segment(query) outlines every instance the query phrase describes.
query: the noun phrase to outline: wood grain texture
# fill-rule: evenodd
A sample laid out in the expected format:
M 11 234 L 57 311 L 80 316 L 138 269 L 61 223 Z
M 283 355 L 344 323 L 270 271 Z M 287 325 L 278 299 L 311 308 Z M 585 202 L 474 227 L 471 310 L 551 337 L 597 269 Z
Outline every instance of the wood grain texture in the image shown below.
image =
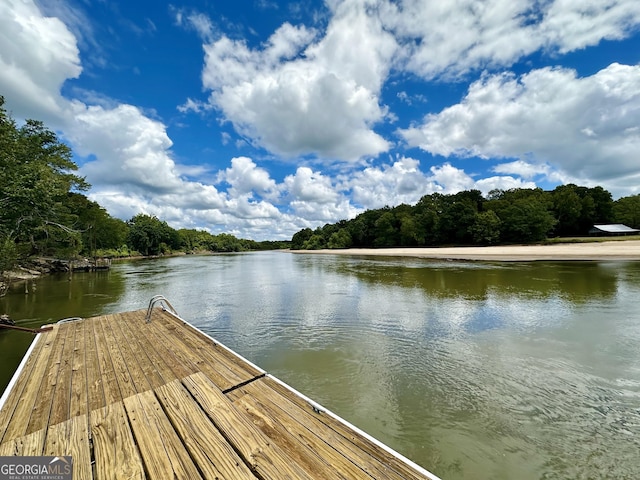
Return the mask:
M 35 401 L 32 412 L 31 410 L 25 434 L 28 434 L 47 427 L 50 418 L 52 402 L 56 389 L 59 380 L 58 375 L 62 361 L 62 354 L 69 332 L 68 325 L 58 325 L 56 329 L 57 333 L 56 337 L 52 344 L 52 349 L 47 364 L 44 365 L 45 371 L 38 388 L 29 394 L 35 395 Z
M 137 354 L 131 347 L 134 339 L 128 335 L 124 335 L 121 325 L 127 321 L 125 316 L 119 314 L 114 316 L 113 320 L 107 323 L 114 341 L 118 345 L 120 354 L 131 378 L 131 382 L 134 389 L 138 393 L 151 389 L 151 387 L 144 369 L 141 364 L 149 364 L 148 360 L 142 355 Z
M 164 384 L 174 376 L 170 373 L 166 380 L 162 376 L 168 371 L 161 368 L 166 365 L 164 361 L 159 356 L 155 355 L 155 349 L 151 348 L 145 337 L 140 334 L 142 326 L 142 321 L 133 316 L 128 316 L 122 319 L 124 320 L 117 323 L 121 331 L 121 335 L 125 339 L 132 356 L 137 359 L 147 382 L 151 388 L 155 388 Z
M 397 476 L 408 479 L 415 478 L 426 478 L 423 474 L 417 471 L 409 465 L 365 437 L 342 422 L 329 415 L 314 413 L 313 418 L 317 421 L 310 424 L 314 430 L 319 432 L 323 430 L 321 424 L 332 431 L 325 430 L 323 437 L 333 445 L 339 443 L 343 445 L 345 454 L 350 451 L 354 452 L 353 461 L 359 464 L 375 478 L 384 478 Z M 297 405 L 304 410 L 313 411 L 307 401 L 294 394 L 288 389 L 272 379 L 264 378 L 265 384 L 291 402 Z
M 54 377 L 53 383 L 55 386 L 52 398 L 52 403 L 49 423 L 54 425 L 69 419 L 71 396 L 73 351 L 75 346 L 75 329 L 77 322 L 60 325 L 60 330 L 66 331 L 66 337 L 60 358 L 56 377 Z M 44 428 L 47 424 L 40 424 L 38 428 Z
M 71 456 L 73 463 L 73 480 L 86 480 L 92 478 L 91 458 L 87 415 L 81 415 L 66 421 L 49 427 L 46 438 L 45 446 L 43 454 L 47 456 Z
M 31 411 L 30 407 L 23 405 L 29 402 L 32 407 L 34 398 L 30 392 L 37 388 L 41 379 L 41 374 L 33 370 L 46 366 L 51 344 L 55 337 L 58 331 L 54 330 L 39 334 L 34 340 L 35 343 L 30 355 L 23 367 L 21 374 L 17 379 L 0 413 L 0 444 L 7 439 L 16 438 L 17 434 L 11 433 L 6 437 L 7 430 L 19 404 L 23 404 L 21 408 Z M 17 413 L 17 416 L 26 416 L 23 414 Z M 26 423 L 23 429 L 26 429 Z M 46 343 L 47 349 L 44 348 Z
M 157 395 L 159 400 L 183 442 L 205 478 L 211 478 L 235 480 L 255 480 L 254 476 L 231 446 L 213 424 L 193 398 L 179 381 L 174 381 L 156 390 Z
M 126 398 L 137 393 L 132 376 L 129 371 L 129 366 L 125 360 L 120 350 L 120 344 L 115 337 L 111 325 L 113 322 L 118 321 L 118 315 L 111 317 L 104 317 L 100 319 L 101 326 L 113 367 L 115 375 L 120 392 L 121 398 Z
M 164 325 L 168 333 L 172 334 L 174 343 L 181 346 L 181 350 L 187 353 L 191 361 L 195 361 L 200 370 L 208 375 L 221 390 L 227 390 L 262 374 L 243 362 L 231 362 L 225 354 L 225 350 L 203 335 L 165 313 L 156 316 L 153 320 Z
M 271 402 L 260 393 L 265 388 L 259 384 L 256 388 L 246 388 L 254 393 L 241 396 L 234 404 L 249 417 L 259 429 L 276 444 L 286 451 L 293 460 L 311 475 L 319 478 L 334 479 L 372 479 L 371 475 L 356 465 L 363 463 L 361 458 L 353 458 L 358 464 L 342 454 L 340 446 L 328 443 L 313 432 L 299 420 L 303 420 L 308 424 L 305 412 L 298 410 L 293 416 L 280 409 L 279 404 Z M 280 400 L 286 403 L 286 398 Z
M 100 361 L 98 355 L 96 344 L 96 333 L 94 329 L 95 319 L 88 319 L 84 321 L 85 325 L 84 335 L 85 347 L 85 356 L 87 380 L 87 399 L 89 412 L 104 407 L 106 403 L 103 385 L 103 377 L 100 368 Z
M 86 349 L 85 330 L 88 322 L 82 321 L 73 322 L 74 330 L 74 344 L 71 363 L 72 367 L 70 397 L 70 405 L 68 414 L 68 418 L 87 414 L 89 410 L 88 400 L 87 381 Z
M 118 402 L 90 412 L 90 427 L 93 444 L 95 463 L 95 480 L 118 480 L 123 479 L 132 480 L 145 478 L 144 467 L 131 431 L 123 403 Z
M 172 373 L 168 381 L 185 377 L 199 371 L 198 366 L 192 361 L 184 350 L 181 343 L 175 341 L 175 335 L 168 331 L 161 325 L 157 322 L 151 322 L 141 327 L 140 331 L 144 333 L 149 344 L 153 346 L 157 353 L 163 360 Z
M 146 470 L 151 478 L 198 479 L 202 478 L 189 454 L 165 414 L 152 391 L 147 391 L 124 399 L 124 403 L 134 436 L 140 450 Z
M 106 405 L 120 401 L 122 397 L 116 376 L 116 372 L 109 351 L 109 347 L 105 337 L 102 325 L 102 317 L 96 317 L 91 320 L 93 324 L 98 362 L 105 402 Z
M 30 434 L 16 438 L 0 445 L 0 456 L 38 456 L 43 455 L 44 444 L 46 431 L 47 430 L 43 429 Z
M 264 479 L 292 479 L 313 478 L 295 463 L 291 461 L 290 457 L 249 421 L 233 405 L 215 385 L 203 373 L 198 373 L 184 379 L 183 383 L 230 444 L 231 443 L 251 469 Z

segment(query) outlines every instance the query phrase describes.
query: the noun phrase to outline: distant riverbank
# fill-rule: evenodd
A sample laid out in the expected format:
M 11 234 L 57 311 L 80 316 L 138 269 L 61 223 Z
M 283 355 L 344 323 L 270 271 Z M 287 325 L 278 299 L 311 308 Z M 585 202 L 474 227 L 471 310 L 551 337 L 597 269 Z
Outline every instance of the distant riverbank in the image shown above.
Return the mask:
M 515 245 L 476 247 L 407 248 L 391 248 L 369 249 L 356 248 L 348 249 L 302 250 L 293 251 L 293 253 L 307 253 L 345 255 L 389 256 L 405 256 L 436 259 L 483 261 L 558 261 L 567 260 L 571 261 L 628 260 L 640 260 L 640 240 L 629 240 L 627 241 L 611 241 L 588 243 L 575 243 L 544 245 Z

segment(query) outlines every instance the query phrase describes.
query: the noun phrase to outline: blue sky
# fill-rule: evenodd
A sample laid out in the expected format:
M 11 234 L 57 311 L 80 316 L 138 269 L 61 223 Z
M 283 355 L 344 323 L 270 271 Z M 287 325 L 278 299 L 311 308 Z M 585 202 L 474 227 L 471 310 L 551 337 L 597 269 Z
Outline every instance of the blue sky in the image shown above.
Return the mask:
M 343 0 L 275 2 L 267 0 L 164 2 L 159 1 L 3 0 L 0 4 L 0 90 L 14 119 L 40 118 L 73 148 L 76 162 L 93 187 L 87 194 L 115 216 L 126 220 L 138 213 L 154 214 L 176 228 L 200 228 L 258 240 L 290 238 L 298 230 L 353 217 L 363 210 L 417 202 L 423 195 L 434 192 L 449 193 L 470 189 L 549 188 L 566 183 L 605 187 L 617 198 L 640 193 L 640 4 L 635 0 L 460 0 L 453 2 L 410 0 Z

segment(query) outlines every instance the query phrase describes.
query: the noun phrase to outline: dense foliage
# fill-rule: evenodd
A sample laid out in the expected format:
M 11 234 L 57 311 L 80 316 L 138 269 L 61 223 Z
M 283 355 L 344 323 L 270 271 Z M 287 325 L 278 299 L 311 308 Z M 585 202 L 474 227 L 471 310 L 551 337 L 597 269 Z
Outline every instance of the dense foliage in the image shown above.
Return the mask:
M 312 230 L 307 228 L 296 233 L 292 239 L 292 249 L 315 249 L 326 248 L 467 245 L 483 245 L 539 242 L 549 237 L 586 236 L 593 224 L 622 223 L 633 228 L 640 228 L 640 195 L 625 197 L 614 202 L 610 193 L 601 187 L 591 188 L 570 184 L 559 186 L 552 191 L 533 189 L 493 190 L 486 198 L 477 190 L 464 191 L 451 195 L 436 193 L 423 196 L 415 206 L 404 205 L 365 211 L 352 220 L 344 220 Z
M 39 121 L 29 120 L 19 127 L 4 108 L 4 98 L 0 95 L 0 274 L 12 268 L 23 259 L 30 256 L 49 256 L 64 259 L 74 258 L 79 255 L 90 256 L 158 255 L 179 251 L 190 253 L 203 251 L 228 252 L 281 248 L 288 248 L 288 242 L 258 242 L 240 239 L 228 234 L 213 235 L 199 230 L 176 230 L 156 217 L 140 214 L 126 222 L 110 216 L 104 208 L 81 193 L 90 187 L 85 179 L 75 174 L 77 166 L 72 160 L 72 151 Z
M 65 253 L 77 250 L 81 241 L 80 232 L 72 227 L 75 217 L 70 211 L 66 203 L 68 192 L 73 189 L 79 191 L 86 189 L 88 185 L 83 178 L 72 173 L 78 168 L 71 159 L 71 150 L 57 139 L 56 134 L 45 128 L 41 122 L 28 120 L 19 128 L 4 108 L 4 99 L 0 97 L 0 183 L 0 255 L 9 266 L 21 254 L 45 254 L 55 245 L 56 249 Z

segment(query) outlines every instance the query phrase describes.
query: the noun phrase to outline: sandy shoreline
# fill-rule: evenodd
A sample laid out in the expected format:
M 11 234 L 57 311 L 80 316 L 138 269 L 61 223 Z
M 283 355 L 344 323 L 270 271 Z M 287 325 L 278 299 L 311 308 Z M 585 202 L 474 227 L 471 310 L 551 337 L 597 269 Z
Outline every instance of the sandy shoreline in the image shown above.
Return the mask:
M 477 247 L 408 248 L 394 248 L 364 249 L 356 248 L 340 250 L 316 250 L 294 251 L 294 253 L 306 253 L 348 255 L 385 256 L 403 256 L 436 259 L 467 260 L 480 261 L 556 261 L 569 260 L 573 261 L 622 260 L 640 260 L 640 240 L 631 240 L 627 241 L 612 241 L 597 243 L 583 243 L 544 245 L 520 245 Z

